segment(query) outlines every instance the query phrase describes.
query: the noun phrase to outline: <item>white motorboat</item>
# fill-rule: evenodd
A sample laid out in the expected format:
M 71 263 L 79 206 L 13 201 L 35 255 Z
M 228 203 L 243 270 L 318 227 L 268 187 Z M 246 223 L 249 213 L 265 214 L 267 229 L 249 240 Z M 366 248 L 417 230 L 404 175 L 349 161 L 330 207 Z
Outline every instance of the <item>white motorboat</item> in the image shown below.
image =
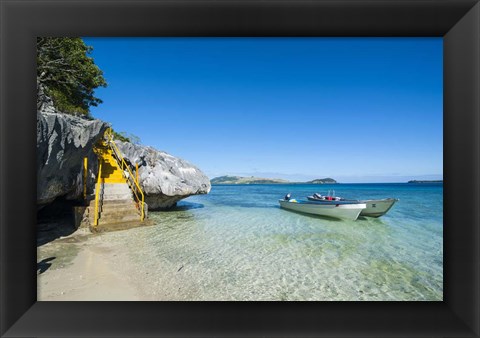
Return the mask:
M 361 202 L 366 204 L 366 209 L 362 210 L 361 214 L 360 215 L 364 216 L 375 217 L 379 217 L 387 213 L 393 206 L 398 200 L 399 199 L 391 198 L 387 198 L 385 199 L 365 200 L 361 200 Z
M 366 208 L 360 212 L 361 216 L 375 217 L 379 217 L 387 213 L 393 206 L 398 200 L 394 198 L 376 199 L 366 200 L 351 200 L 338 197 L 327 196 L 323 196 L 317 193 L 307 197 L 309 201 L 313 201 L 322 204 L 347 203 L 362 203 L 366 204 Z
M 339 203 L 325 204 L 308 201 L 298 201 L 295 199 L 290 199 L 286 197 L 285 199 L 279 201 L 280 205 L 282 208 L 298 212 L 317 215 L 331 217 L 340 219 L 355 220 L 357 219 L 361 211 L 366 208 L 366 204 L 362 203 Z

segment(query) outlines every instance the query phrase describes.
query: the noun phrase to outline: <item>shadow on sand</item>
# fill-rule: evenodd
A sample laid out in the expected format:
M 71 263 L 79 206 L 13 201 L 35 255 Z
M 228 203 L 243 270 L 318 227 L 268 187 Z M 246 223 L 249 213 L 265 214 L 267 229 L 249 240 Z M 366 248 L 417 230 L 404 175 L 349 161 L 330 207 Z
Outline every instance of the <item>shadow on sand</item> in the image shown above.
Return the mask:
M 57 258 L 55 257 L 48 257 L 50 258 L 46 258 L 41 261 L 37 263 L 37 273 L 40 274 L 41 274 L 48 270 L 52 265 L 53 264 L 49 262 L 55 259 Z

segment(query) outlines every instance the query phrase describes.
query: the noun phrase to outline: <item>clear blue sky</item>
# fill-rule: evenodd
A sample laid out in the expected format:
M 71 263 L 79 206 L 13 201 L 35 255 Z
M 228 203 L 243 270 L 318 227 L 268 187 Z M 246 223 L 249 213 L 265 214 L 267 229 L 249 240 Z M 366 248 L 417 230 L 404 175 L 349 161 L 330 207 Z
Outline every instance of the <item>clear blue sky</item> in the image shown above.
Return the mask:
M 409 179 L 441 179 L 443 175 L 443 109 L 442 38 L 85 38 L 86 44 L 94 48 L 92 56 L 103 72 L 109 87 L 97 89 L 96 94 L 105 102 L 91 111 L 94 116 L 112 123 L 114 129 L 139 136 L 142 144 L 151 146 L 190 161 L 211 177 L 230 174 L 276 177 L 298 180 L 331 177 L 343 182 L 399 182 Z

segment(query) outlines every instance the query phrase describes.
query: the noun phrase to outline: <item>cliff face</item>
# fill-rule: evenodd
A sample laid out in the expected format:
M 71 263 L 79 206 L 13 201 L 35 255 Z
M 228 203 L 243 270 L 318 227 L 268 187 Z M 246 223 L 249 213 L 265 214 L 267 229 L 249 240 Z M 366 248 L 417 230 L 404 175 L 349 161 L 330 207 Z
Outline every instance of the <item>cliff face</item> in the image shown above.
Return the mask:
M 49 98 L 43 92 L 39 87 L 37 105 L 37 206 L 40 208 L 50 203 L 58 197 L 64 197 L 68 199 L 77 199 L 81 197 L 83 192 L 83 158 L 88 157 L 88 166 L 87 187 L 93 187 L 98 165 L 96 155 L 92 152 L 92 147 L 103 134 L 108 126 L 105 122 L 98 120 L 87 120 L 83 118 L 67 115 L 57 112 Z
M 148 205 L 150 210 L 160 209 L 172 207 L 180 200 L 189 196 L 199 194 L 207 194 L 211 188 L 210 182 L 207 176 L 199 169 L 190 163 L 184 160 L 150 147 L 131 144 L 131 143 L 116 141 L 117 146 L 122 153 L 132 164 L 139 163 L 139 182 L 145 194 L 145 201 Z
M 93 146 L 102 136 L 109 125 L 101 120 L 90 120 L 61 113 L 56 110 L 50 98 L 44 94 L 40 86 L 37 90 L 37 204 L 39 209 L 60 197 L 70 200 L 82 199 L 83 189 L 83 158 L 88 157 L 87 194 L 92 193 L 98 171 L 98 160 L 93 151 Z M 146 196 L 145 201 L 148 205 L 150 210 L 173 207 L 179 200 L 195 194 L 207 194 L 211 189 L 209 180 L 199 169 L 188 162 L 152 148 L 128 143 L 116 142 L 123 155 L 133 163 L 140 163 L 139 179 Z

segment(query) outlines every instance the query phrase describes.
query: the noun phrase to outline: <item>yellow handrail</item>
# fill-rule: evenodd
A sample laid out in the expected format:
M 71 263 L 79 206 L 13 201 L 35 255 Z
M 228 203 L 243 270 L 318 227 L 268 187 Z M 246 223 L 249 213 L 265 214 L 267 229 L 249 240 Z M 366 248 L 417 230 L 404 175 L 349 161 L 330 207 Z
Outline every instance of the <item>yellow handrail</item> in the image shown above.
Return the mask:
M 83 174 L 83 197 L 85 201 L 87 194 L 87 172 L 88 166 L 87 161 L 88 163 L 88 158 L 86 157 L 84 157 L 84 161 L 83 170 L 84 170 Z
M 139 184 L 138 179 L 136 179 L 128 165 L 124 159 L 120 151 L 113 140 L 113 134 L 111 128 L 108 128 L 105 133 L 106 139 L 107 137 L 107 142 L 112 150 L 116 158 L 118 164 L 121 166 L 122 172 L 131 188 L 137 201 L 137 205 L 140 204 L 139 209 L 140 207 L 141 213 L 141 221 L 145 220 L 144 219 L 144 195 L 142 190 Z M 125 167 L 130 175 L 125 175 L 124 169 Z M 141 194 L 138 196 L 136 189 Z M 133 180 L 134 187 L 130 181 Z
M 103 162 L 99 161 L 99 169 L 98 173 L 96 189 L 95 200 L 95 209 L 94 222 L 94 226 L 97 226 L 98 224 L 98 217 L 99 213 L 98 210 L 99 192 L 100 191 L 101 177 L 102 163 Z
M 138 170 L 139 168 L 138 163 L 135 163 L 135 169 L 136 167 L 135 173 L 135 177 L 137 182 L 139 181 Z

